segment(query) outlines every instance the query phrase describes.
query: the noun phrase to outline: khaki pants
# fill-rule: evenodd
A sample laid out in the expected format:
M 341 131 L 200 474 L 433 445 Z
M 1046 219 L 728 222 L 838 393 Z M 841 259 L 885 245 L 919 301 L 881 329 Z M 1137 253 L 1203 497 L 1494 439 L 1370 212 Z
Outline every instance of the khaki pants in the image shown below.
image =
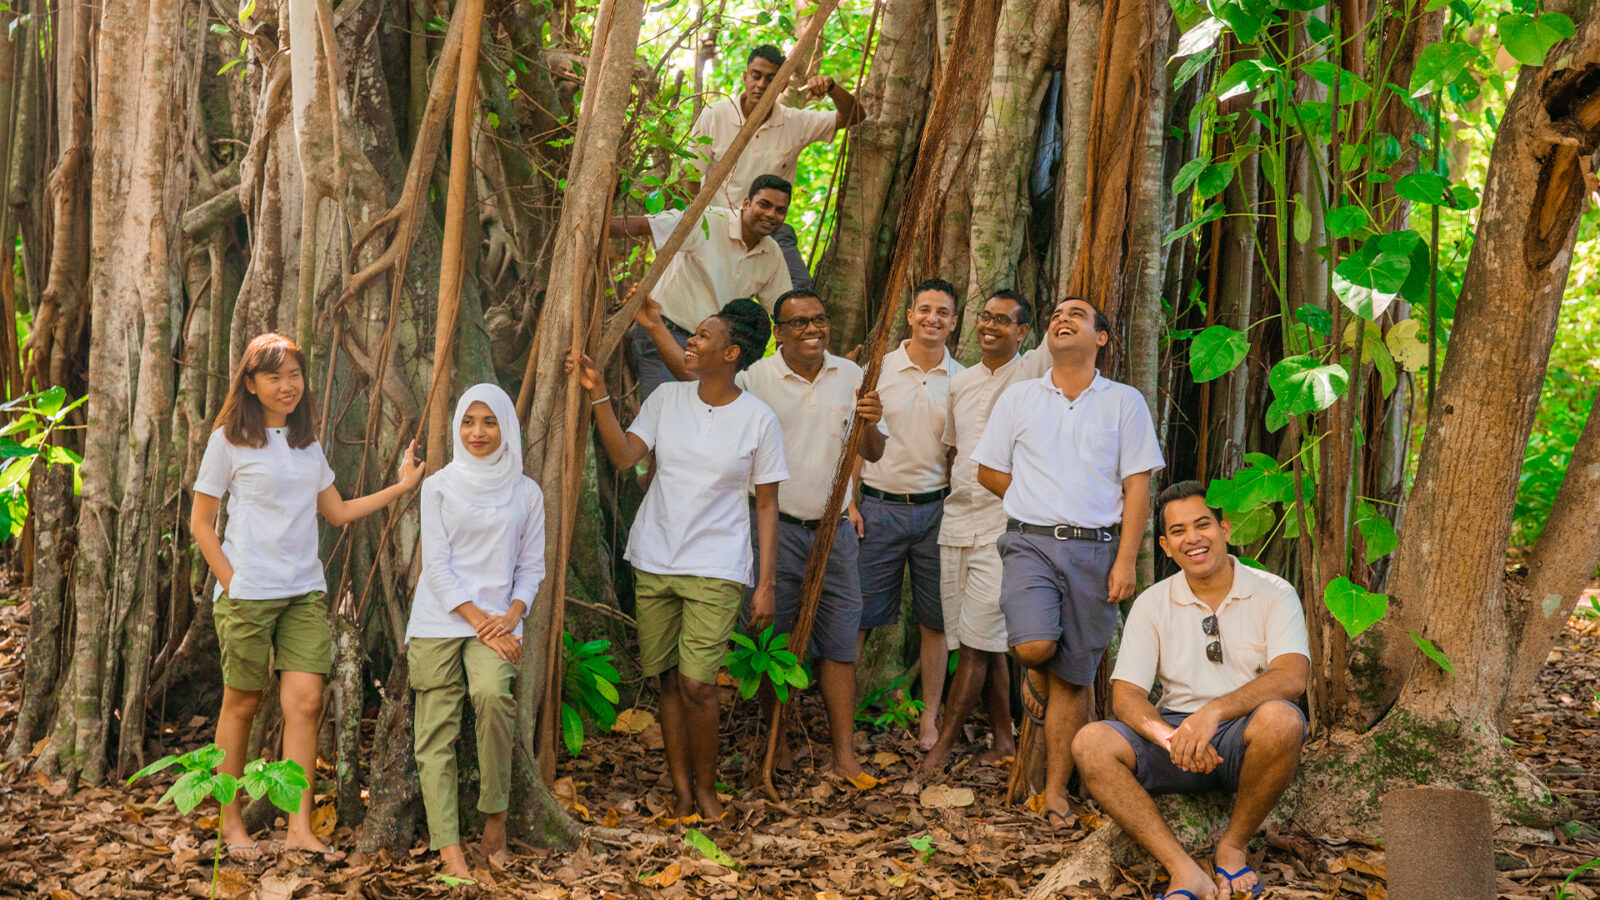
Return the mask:
M 430 850 L 459 844 L 458 776 L 454 745 L 460 731 L 462 701 L 470 695 L 475 715 L 478 761 L 481 777 L 478 810 L 486 814 L 500 813 L 508 809 L 512 766 L 512 738 L 515 710 L 512 687 L 517 668 L 476 638 L 412 638 L 407 649 L 411 687 L 415 691 L 414 747 L 430 836 Z

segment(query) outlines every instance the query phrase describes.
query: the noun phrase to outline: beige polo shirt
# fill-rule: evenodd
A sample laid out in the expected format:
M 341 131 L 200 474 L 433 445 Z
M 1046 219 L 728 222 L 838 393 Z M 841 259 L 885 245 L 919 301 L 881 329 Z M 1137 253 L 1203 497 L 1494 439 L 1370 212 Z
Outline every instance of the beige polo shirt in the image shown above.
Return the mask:
M 771 408 L 778 417 L 789 478 L 779 485 L 779 511 L 804 521 L 822 517 L 854 415 L 856 393 L 862 382 L 862 371 L 855 363 L 828 352 L 814 381 L 810 381 L 791 370 L 780 352 L 760 360 L 738 374 L 736 382 Z M 880 420 L 879 430 L 888 435 L 888 429 Z
M 951 376 L 946 418 L 941 443 L 956 450 L 950 473 L 950 494 L 945 500 L 939 540 L 941 546 L 972 547 L 993 542 L 1005 531 L 1006 519 L 1001 500 L 977 482 L 977 464 L 972 455 L 987 424 L 991 410 L 1000 394 L 1023 376 L 1023 357 L 1019 354 L 995 370 L 980 362 Z
M 716 313 L 730 300 L 756 296 L 770 314 L 775 299 L 793 286 L 781 250 L 771 237 L 765 237 L 752 249 L 746 247 L 738 214 L 720 208 L 708 207 L 700 226 L 692 229 L 653 291 L 667 320 L 692 333 L 703 319 Z M 656 248 L 662 247 L 683 216 L 680 211 L 668 211 L 648 217 Z
M 1148 691 L 1157 679 L 1163 688 L 1160 709 L 1192 714 L 1210 701 L 1233 692 L 1267 671 L 1270 661 L 1287 653 L 1309 657 L 1309 644 L 1302 608 L 1295 589 L 1281 577 L 1244 565 L 1233 556 L 1234 581 L 1227 597 L 1216 611 L 1222 656 L 1220 664 L 1207 659 L 1206 647 L 1213 639 L 1203 631 L 1202 622 L 1213 610 L 1195 596 L 1182 572 L 1153 585 L 1136 599 L 1125 624 L 1112 677 Z
M 795 109 L 778 102 L 740 155 L 715 201 L 732 210 L 739 207 L 755 178 L 763 174 L 774 174 L 792 183 L 796 178 L 798 156 L 809 144 L 830 139 L 838 125 L 837 111 Z M 690 150 L 697 155 L 696 165 L 703 181 L 719 159 L 724 156 L 745 122 L 738 96 L 716 101 L 706 106 L 692 128 Z M 710 138 L 709 144 L 699 140 L 703 137 Z
M 942 361 L 926 372 L 914 362 L 907 351 L 908 340 L 885 356 L 877 387 L 888 427 L 897 436 L 878 462 L 863 463 L 862 482 L 884 492 L 909 494 L 933 491 L 949 484 L 946 448 L 942 439 L 948 411 L 951 377 L 965 369 L 945 348 Z

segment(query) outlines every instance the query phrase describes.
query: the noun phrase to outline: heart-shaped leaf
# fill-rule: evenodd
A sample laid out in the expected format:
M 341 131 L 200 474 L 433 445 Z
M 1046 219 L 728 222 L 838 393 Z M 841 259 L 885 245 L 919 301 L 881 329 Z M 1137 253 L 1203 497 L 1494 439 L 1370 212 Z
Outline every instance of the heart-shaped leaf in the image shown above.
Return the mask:
M 1333 616 L 1352 638 L 1361 634 L 1382 618 L 1386 614 L 1389 602 L 1386 594 L 1368 592 L 1345 576 L 1340 576 L 1329 583 L 1324 595 L 1325 604 Z

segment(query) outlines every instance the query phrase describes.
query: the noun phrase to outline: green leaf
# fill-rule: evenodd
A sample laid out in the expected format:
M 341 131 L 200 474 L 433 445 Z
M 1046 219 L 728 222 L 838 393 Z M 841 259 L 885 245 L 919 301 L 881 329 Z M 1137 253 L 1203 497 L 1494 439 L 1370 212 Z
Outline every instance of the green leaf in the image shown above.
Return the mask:
M 1354 284 L 1340 272 L 1336 270 L 1332 278 L 1332 287 L 1335 294 L 1343 305 L 1358 316 L 1370 321 L 1378 318 L 1386 311 L 1397 295 L 1397 292 L 1382 291 L 1369 287 Z
M 1370 220 L 1367 211 L 1358 204 L 1345 204 L 1328 213 L 1326 224 L 1328 235 L 1332 238 L 1340 238 L 1349 237 L 1368 227 Z
M 1190 370 L 1196 383 L 1203 383 L 1219 377 L 1234 369 L 1249 355 L 1250 343 L 1247 335 L 1223 325 L 1214 325 L 1197 334 L 1191 343 L 1189 358 Z
M 1372 288 L 1381 292 L 1398 293 L 1405 283 L 1411 269 L 1408 246 L 1404 252 L 1386 249 L 1381 241 L 1384 236 L 1376 236 L 1367 240 L 1357 251 L 1341 261 L 1334 271 L 1353 285 Z
M 21 458 L 33 457 L 39 454 L 40 450 L 36 448 L 23 446 L 11 438 L 0 438 L 0 459 Z
M 1453 665 L 1446 655 L 1441 651 L 1429 640 L 1419 635 L 1414 631 L 1408 631 L 1409 635 L 1420 651 L 1448 674 L 1455 675 L 1455 670 Z
M 1324 602 L 1333 616 L 1352 638 L 1361 634 L 1382 618 L 1387 612 L 1389 601 L 1386 594 L 1368 592 L 1346 577 L 1341 576 L 1331 581 L 1325 592 Z
M 1225 25 L 1222 21 L 1213 17 L 1208 17 L 1183 34 L 1179 42 L 1174 59 L 1198 53 L 1204 50 L 1215 51 L 1215 46 Z
M 1213 203 L 1203 212 L 1193 220 L 1170 234 L 1164 239 L 1164 244 L 1170 244 L 1195 232 L 1200 228 L 1209 223 L 1222 217 L 1226 213 L 1222 203 Z
M 1174 77 L 1173 90 L 1179 90 L 1192 79 L 1202 69 L 1216 57 L 1216 47 L 1208 47 L 1200 52 L 1190 56 L 1180 65 Z
M 1399 539 L 1390 521 L 1385 517 L 1369 502 L 1360 501 L 1357 506 L 1356 526 L 1362 537 L 1365 545 L 1365 561 L 1369 564 L 1391 553 L 1397 548 Z
M 1497 21 L 1497 28 L 1503 47 L 1517 61 L 1530 66 L 1543 66 L 1549 51 L 1556 43 L 1575 36 L 1575 25 L 1567 15 L 1552 12 L 1541 15 L 1537 19 L 1525 13 L 1503 14 Z
M 651 215 L 657 214 L 663 211 L 665 207 L 665 196 L 663 191 L 659 190 L 652 191 L 646 195 L 644 204 L 646 212 Z
M 1416 98 L 1441 89 L 1455 81 L 1464 70 L 1481 55 L 1476 47 L 1461 41 L 1441 41 L 1427 46 L 1419 56 L 1413 71 L 1410 87 L 1411 97 Z
M 1250 557 L 1241 556 L 1237 558 L 1239 562 L 1254 569 L 1265 571 L 1266 567 L 1257 559 Z
M 225 750 L 212 743 L 188 752 L 179 757 L 178 763 L 188 771 L 212 771 L 225 759 Z
M 1343 395 L 1348 383 L 1348 374 L 1342 366 L 1334 364 L 1323 364 L 1311 355 L 1299 355 L 1285 358 L 1274 365 L 1269 374 L 1269 383 L 1275 398 L 1284 402 L 1281 414 L 1288 416 L 1320 411 L 1329 407 Z
M 256 0 L 246 0 L 245 5 L 240 9 L 239 18 L 241 23 L 246 23 L 255 11 L 256 5 Z
M 1292 223 L 1293 236 L 1296 241 L 1303 244 L 1309 241 L 1311 232 L 1312 222 L 1311 211 L 1304 198 L 1300 192 L 1295 192 L 1293 203 L 1294 209 Z
M 1172 188 L 1174 194 L 1182 193 L 1194 184 L 1209 163 L 1209 159 L 1205 157 L 1197 157 L 1184 164 L 1174 178 Z
M 1213 10 L 1214 14 L 1225 22 L 1242 44 L 1250 44 L 1255 42 L 1263 26 L 1270 22 L 1277 22 L 1276 17 L 1272 16 L 1271 4 L 1262 0 L 1227 0 L 1214 5 Z
M 1242 546 L 1254 543 L 1268 534 L 1276 523 L 1277 517 L 1269 506 L 1262 506 L 1238 516 L 1228 516 L 1231 527 L 1230 543 L 1238 546 Z
M 210 776 L 208 771 L 190 770 L 177 780 L 158 801 L 157 806 L 172 800 L 181 813 L 187 814 L 210 794 Z
M 1407 175 L 1399 179 L 1395 184 L 1394 190 L 1397 196 L 1418 204 L 1454 206 L 1454 196 L 1451 192 L 1448 179 L 1434 173 L 1420 172 Z
M 61 409 L 66 397 L 65 389 L 58 385 L 39 393 L 33 405 L 36 410 L 41 414 L 48 417 L 53 416 L 58 413 Z
M 1224 161 L 1207 165 L 1202 169 L 1196 181 L 1195 188 L 1197 198 L 1206 199 L 1222 192 L 1233 179 L 1235 170 L 1235 166 L 1230 162 Z
M 1338 81 L 1341 105 L 1362 100 L 1370 94 L 1370 87 L 1360 78 L 1353 73 L 1325 60 L 1320 60 L 1305 64 L 1301 69 L 1313 78 L 1331 89 L 1336 77 Z M 1331 90 L 1329 96 L 1331 101 Z
M 242 783 L 247 793 L 253 798 L 267 797 L 271 803 L 279 809 L 289 813 L 298 812 L 303 791 L 310 786 L 303 768 L 294 760 L 282 760 L 270 762 L 258 758 L 245 767 Z
M 129 777 L 126 784 L 131 785 L 135 781 L 170 767 L 178 763 L 180 758 L 176 755 L 168 755 L 151 763 Z
M 209 792 L 220 804 L 227 804 L 232 803 L 236 795 L 238 787 L 238 780 L 230 774 L 221 772 L 210 775 L 208 784 Z M 299 808 L 297 804 L 295 812 Z
M 561 708 L 561 721 L 563 740 L 570 754 L 575 757 L 580 754 L 584 740 L 584 731 L 582 721 L 576 710 L 564 702 Z
M 1324 337 L 1331 335 L 1332 325 L 1332 314 L 1320 307 L 1307 304 L 1297 307 L 1293 314 L 1295 319 L 1305 325 L 1314 332 Z
M 1206 495 L 1206 504 L 1230 512 L 1245 513 L 1275 502 L 1286 502 L 1293 498 L 1293 476 L 1278 469 L 1275 462 L 1272 466 L 1253 465 L 1238 471 L 1230 478 L 1215 478 L 1210 481 Z
M 712 840 L 697 829 L 690 828 L 685 831 L 683 838 L 686 845 L 694 849 L 704 858 L 714 863 L 736 871 L 742 870 L 742 866 L 717 846 Z

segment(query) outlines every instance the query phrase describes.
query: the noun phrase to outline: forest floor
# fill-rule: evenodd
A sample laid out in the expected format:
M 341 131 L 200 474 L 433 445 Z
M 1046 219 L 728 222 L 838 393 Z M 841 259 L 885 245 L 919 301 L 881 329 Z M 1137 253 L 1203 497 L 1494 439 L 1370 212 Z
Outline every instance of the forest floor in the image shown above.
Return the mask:
M 476 886 L 449 886 L 434 879 L 437 859 L 420 845 L 404 858 L 356 856 L 330 866 L 266 841 L 267 860 L 249 867 L 223 861 L 215 895 L 232 900 L 311 900 L 315 898 L 494 897 L 589 900 L 774 897 L 827 900 L 849 897 L 1021 898 L 1061 856 L 1106 820 L 1088 811 L 1071 826 L 1052 830 L 1027 807 L 1003 807 L 1005 769 L 975 766 L 964 754 L 943 786 L 920 786 L 911 775 L 919 754 L 905 731 L 856 734 L 865 762 L 883 781 L 867 791 L 810 774 L 827 751 L 803 752 L 782 805 L 734 788 L 726 823 L 696 825 L 662 819 L 668 797 L 658 728 L 643 715 L 623 717 L 638 732 L 591 735 L 580 759 L 562 759 L 556 793 L 586 828 L 580 848 L 568 854 L 522 848 L 506 870 L 479 871 Z M 188 818 L 155 803 L 170 777 L 128 788 L 118 784 L 77 789 L 29 770 L 25 760 L 0 770 L 0 897 L 163 898 L 211 895 L 211 855 L 204 850 L 216 821 L 203 807 Z M 1600 619 L 1577 617 L 1570 623 L 1509 735 L 1515 752 L 1574 804 L 1574 821 L 1600 824 Z M 1315 836 L 1271 831 L 1254 861 L 1274 898 L 1387 898 L 1382 849 Z M 1575 826 L 1547 831 L 1507 827 L 1496 837 L 1500 897 L 1593 899 L 1600 890 L 1600 865 L 1580 872 L 1563 888 L 1567 874 L 1600 856 L 1595 829 Z M 8 744 L 18 698 L 26 607 L 0 607 L 0 745 Z M 757 733 L 753 704 L 735 704 L 726 688 L 725 727 L 736 735 L 721 772 L 732 786 L 754 769 L 746 738 Z M 1148 898 L 1162 888 L 1152 866 L 1133 866 L 1111 891 L 1083 887 L 1061 897 Z M 172 746 L 195 747 L 211 740 L 213 722 L 199 717 L 171 725 L 162 739 Z M 333 826 L 331 805 L 321 796 L 321 825 L 337 846 L 354 847 L 351 829 Z M 821 734 L 820 709 L 810 698 L 800 706 L 811 735 Z

